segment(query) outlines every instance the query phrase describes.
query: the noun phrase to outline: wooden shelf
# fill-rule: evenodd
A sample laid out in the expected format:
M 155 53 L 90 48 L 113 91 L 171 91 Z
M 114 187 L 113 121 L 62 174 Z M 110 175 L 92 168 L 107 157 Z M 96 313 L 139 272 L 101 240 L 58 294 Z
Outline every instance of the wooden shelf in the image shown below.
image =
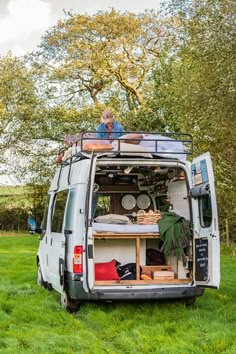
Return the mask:
M 104 233 L 101 232 L 97 233 L 93 233 L 94 239 L 137 239 L 137 238 L 141 239 L 145 239 L 160 238 L 160 234 L 158 233 L 138 233 L 140 234 L 134 233 L 112 233 L 108 232 Z
M 170 285 L 171 284 L 175 285 L 182 284 L 188 284 L 192 282 L 192 279 L 188 278 L 185 279 L 171 279 L 165 280 L 161 279 L 149 280 L 123 280 L 103 281 L 95 281 L 95 286 L 123 285 L 141 285 L 148 284 L 152 285 L 157 284 L 155 285 L 164 284 Z
M 136 279 L 140 279 L 140 239 L 147 239 L 160 238 L 160 234 L 158 233 L 139 233 L 141 234 L 135 233 L 93 233 L 94 239 L 135 239 L 136 245 Z

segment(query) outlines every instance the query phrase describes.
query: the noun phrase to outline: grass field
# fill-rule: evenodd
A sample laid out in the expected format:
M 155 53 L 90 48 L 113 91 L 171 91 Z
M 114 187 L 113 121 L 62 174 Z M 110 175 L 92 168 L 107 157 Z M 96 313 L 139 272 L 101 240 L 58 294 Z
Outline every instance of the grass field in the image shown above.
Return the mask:
M 64 311 L 59 304 L 59 296 L 55 291 L 50 292 L 36 285 L 36 273 L 35 256 L 38 244 L 37 236 L 2 236 L 0 242 L 0 353 L 90 353 L 199 353 L 236 353 L 236 258 L 231 255 L 223 255 L 221 261 L 222 278 L 220 290 L 206 290 L 204 296 L 197 299 L 196 303 L 191 307 L 186 307 L 180 303 L 175 302 L 129 303 L 87 303 L 82 305 L 80 312 L 72 315 Z

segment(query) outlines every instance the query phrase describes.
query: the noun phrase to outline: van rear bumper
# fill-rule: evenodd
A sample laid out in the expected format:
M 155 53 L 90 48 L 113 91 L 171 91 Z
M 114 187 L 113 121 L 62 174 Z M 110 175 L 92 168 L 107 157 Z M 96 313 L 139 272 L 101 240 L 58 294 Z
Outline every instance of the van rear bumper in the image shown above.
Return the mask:
M 105 289 L 100 288 L 92 289 L 90 293 L 85 292 L 82 281 L 72 280 L 67 278 L 65 285 L 69 295 L 71 299 L 82 301 L 94 300 L 95 301 L 102 300 L 109 301 L 134 300 L 144 300 L 167 299 L 178 299 L 199 296 L 203 295 L 204 289 L 198 287 L 194 285 L 182 286 L 175 285 L 173 286 L 164 286 L 150 287 L 150 289 L 146 286 L 142 289 L 141 287 L 137 288 L 134 286 L 131 288 L 123 288 L 121 289 L 118 285 L 114 290 L 114 286 L 110 289 L 106 287 Z

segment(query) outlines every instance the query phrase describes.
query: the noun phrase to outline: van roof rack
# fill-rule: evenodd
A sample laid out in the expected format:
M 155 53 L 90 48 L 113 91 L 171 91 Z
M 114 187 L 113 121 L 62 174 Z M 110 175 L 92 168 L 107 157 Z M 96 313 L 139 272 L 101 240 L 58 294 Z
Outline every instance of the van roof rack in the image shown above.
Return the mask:
M 67 137 L 67 143 L 70 150 L 68 155 L 68 149 L 60 149 L 58 157 L 61 156 L 63 161 L 56 161 L 61 163 L 61 167 L 69 165 L 68 184 L 70 184 L 70 175 L 71 165 L 81 159 L 94 157 L 94 153 L 100 157 L 104 156 L 108 156 L 112 158 L 122 156 L 126 157 L 129 156 L 135 158 L 144 158 L 149 157 L 177 159 L 185 159 L 187 155 L 192 155 L 193 151 L 193 143 L 191 134 L 184 133 L 160 132 L 126 131 L 122 137 L 117 138 L 113 138 L 111 143 L 107 138 L 98 138 L 95 131 L 86 131 L 77 136 Z M 58 184 L 60 179 L 61 169 L 60 170 Z M 111 131 L 111 133 L 117 134 L 117 132 Z
M 148 153 L 154 156 L 181 159 L 193 153 L 193 142 L 191 134 L 184 133 L 162 132 L 153 132 L 131 131 L 126 132 L 122 137 L 114 138 L 110 141 L 106 138 L 98 138 L 96 135 L 96 131 L 86 131 L 77 136 L 77 141 L 74 141 L 74 135 L 70 146 L 71 150 L 68 159 L 73 157 L 73 163 L 79 158 L 86 158 L 90 157 L 92 151 L 100 156 L 109 155 L 112 157 L 121 155 L 137 157 L 139 153 L 139 157 Z M 66 155 L 66 149 L 61 149 L 60 152 L 62 155 Z M 69 162 L 68 160 L 64 160 L 65 164 Z M 118 133 L 111 131 L 111 133 L 116 134 Z
M 168 154 L 177 155 L 192 155 L 193 151 L 193 140 L 191 134 L 184 133 L 168 132 L 153 132 L 131 131 L 126 131 L 123 136 L 124 137 L 113 138 L 111 142 L 113 146 L 112 154 L 120 154 L 121 152 L 130 153 L 135 153 L 140 152 L 139 145 L 143 146 L 145 150 L 144 152 L 148 152 L 152 154 L 164 155 Z M 97 151 L 102 152 L 99 149 L 99 144 L 97 150 L 95 145 L 99 143 L 105 144 L 109 142 L 108 138 L 98 138 L 96 135 L 96 131 L 87 131 L 81 133 L 80 136 L 79 141 L 74 144 L 80 147 L 80 152 L 89 152 L 86 149 L 86 144 L 94 142 L 94 146 L 93 151 Z M 125 147 L 120 144 L 123 143 L 131 143 L 132 140 L 132 145 L 136 145 L 138 149 L 126 150 L 125 151 Z M 109 149 L 105 150 L 105 146 L 103 146 L 104 150 L 110 152 L 110 144 L 107 144 Z M 114 135 L 118 132 L 111 131 Z

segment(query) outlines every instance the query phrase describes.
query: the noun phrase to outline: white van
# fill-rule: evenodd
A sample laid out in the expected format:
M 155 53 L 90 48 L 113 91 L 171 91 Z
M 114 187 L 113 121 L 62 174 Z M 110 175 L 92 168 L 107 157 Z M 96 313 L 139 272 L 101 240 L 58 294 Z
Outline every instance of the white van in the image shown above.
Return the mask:
M 201 296 L 206 288 L 218 288 L 220 280 L 220 248 L 217 209 L 213 171 L 210 154 L 206 153 L 189 162 L 186 158 L 192 154 L 192 140 L 189 134 L 147 133 L 131 133 L 122 138 L 115 139 L 112 144 L 101 139 L 90 140 L 83 133 L 78 146 L 74 144 L 71 156 L 60 164 L 53 179 L 49 190 L 47 206 L 41 228 L 40 242 L 37 256 L 38 284 L 57 291 L 61 294 L 61 305 L 69 311 L 76 311 L 80 302 L 94 300 L 112 301 L 121 300 L 181 299 L 187 304 L 192 304 L 197 296 Z M 177 255 L 176 248 L 177 239 L 170 242 L 165 237 L 177 237 L 175 231 L 168 235 L 163 233 L 161 221 L 169 216 L 178 219 L 184 230 L 188 229 L 188 242 L 182 245 L 181 256 Z

